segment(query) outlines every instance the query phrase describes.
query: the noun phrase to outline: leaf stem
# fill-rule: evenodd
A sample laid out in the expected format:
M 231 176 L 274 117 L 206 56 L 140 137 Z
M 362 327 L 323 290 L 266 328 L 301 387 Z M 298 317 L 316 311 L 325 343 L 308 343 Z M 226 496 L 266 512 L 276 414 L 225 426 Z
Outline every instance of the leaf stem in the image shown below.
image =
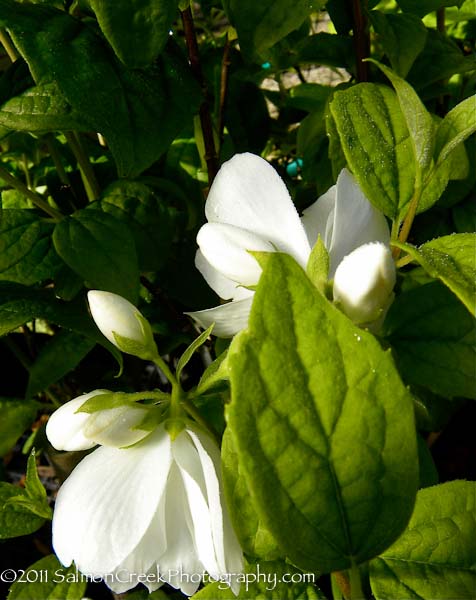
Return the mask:
M 421 195 L 421 189 L 420 185 L 415 185 L 415 188 L 413 196 L 410 202 L 409 208 L 405 217 L 398 239 L 400 242 L 404 243 L 406 242 L 412 226 L 416 213 Z
M 331 575 L 341 592 L 343 596 L 346 600 L 351 598 L 351 590 L 350 583 L 349 579 L 347 575 L 344 571 L 334 571 Z
M 12 42 L 6 30 L 0 27 L 0 42 L 3 46 L 6 52 L 12 63 L 14 63 L 20 56 Z
M 160 355 L 156 354 L 158 355 L 153 359 L 154 364 L 162 371 L 172 386 L 172 388 L 176 388 L 180 386 L 175 376 L 172 372 L 167 364 Z
M 357 82 L 367 82 L 369 79 L 369 64 L 363 60 L 370 56 L 370 40 L 368 30 L 368 26 L 366 14 L 367 0 L 352 0 L 354 23 L 353 35 L 356 58 Z
M 29 199 L 36 206 L 41 209 L 54 219 L 58 221 L 62 219 L 63 215 L 59 211 L 52 207 L 38 194 L 29 189 L 23 182 L 9 173 L 4 167 L 0 166 L 0 179 L 2 179 L 13 188 L 17 190 Z
M 351 600 L 365 600 L 365 597 L 362 588 L 361 576 L 360 571 L 358 567 L 355 563 L 352 563 L 352 566 L 349 572 L 350 576 Z
M 218 130 L 220 146 L 223 144 L 225 113 L 228 91 L 229 71 L 229 67 L 231 63 L 230 56 L 231 44 L 227 33 L 224 47 L 221 67 L 220 88 L 219 109 L 218 126 Z
M 203 100 L 199 109 L 199 113 L 205 148 L 205 160 L 207 164 L 209 187 L 211 185 L 218 171 L 218 158 L 216 150 L 213 132 L 213 128 L 206 84 L 203 75 L 200 59 L 198 45 L 192 12 L 189 5 L 181 14 L 188 54 L 192 73 L 202 89 Z
M 445 16 L 445 7 L 440 7 L 436 12 L 436 18 L 437 30 L 442 33 L 445 33 L 446 29 Z
M 83 148 L 80 138 L 76 132 L 65 132 L 66 139 L 77 161 L 87 196 L 89 201 L 91 202 L 97 199 L 100 194 L 100 188 L 88 157 Z

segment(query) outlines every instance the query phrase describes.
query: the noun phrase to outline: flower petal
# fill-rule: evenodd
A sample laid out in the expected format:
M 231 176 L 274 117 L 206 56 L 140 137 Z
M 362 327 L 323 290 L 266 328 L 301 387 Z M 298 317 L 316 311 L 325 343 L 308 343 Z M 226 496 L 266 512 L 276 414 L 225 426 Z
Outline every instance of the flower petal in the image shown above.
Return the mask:
M 84 435 L 84 428 L 91 415 L 87 413 L 77 413 L 76 411 L 90 398 L 97 395 L 105 393 L 111 393 L 106 390 L 95 390 L 87 394 L 82 395 L 66 403 L 56 410 L 50 417 L 46 426 L 46 435 L 52 446 L 58 450 L 65 450 L 69 451 L 86 450 L 95 446 L 97 442 L 89 438 Z
M 98 411 L 88 415 L 89 417 L 83 428 L 84 436 L 103 446 L 122 447 L 134 444 L 145 437 L 151 432 L 135 428 L 143 421 L 147 414 L 147 408 L 140 405 L 126 406 L 125 405 L 110 409 Z
M 327 249 L 331 241 L 332 234 L 335 204 L 336 192 L 336 185 L 335 185 L 317 199 L 313 204 L 303 211 L 301 219 L 307 235 L 311 249 L 316 244 L 319 235 Z
M 387 222 L 383 214 L 371 205 L 354 179 L 347 169 L 343 169 L 339 175 L 336 186 L 336 197 L 332 240 L 328 248 L 330 255 L 330 269 L 329 278 L 333 277 L 337 267 L 344 257 L 360 246 L 370 242 L 382 242 L 388 245 L 390 240 L 390 234 Z
M 253 292 L 231 280 L 226 277 L 210 264 L 203 255 L 200 249 L 196 252 L 195 261 L 195 265 L 202 275 L 208 284 L 216 293 L 221 298 L 227 300 L 231 299 L 240 300 L 252 296 Z
M 247 327 L 249 315 L 251 308 L 253 297 L 242 300 L 234 301 L 213 308 L 200 311 L 184 313 L 190 316 L 204 329 L 208 328 L 212 323 L 216 323 L 212 334 L 221 337 L 231 337 L 243 329 Z
M 266 161 L 258 156 L 248 153 L 236 155 L 222 165 L 209 192 L 205 209 L 207 218 L 210 223 L 222 223 L 245 229 L 259 236 L 266 241 L 271 243 L 279 250 L 291 255 L 305 268 L 310 250 L 304 229 L 284 183 L 272 166 Z
M 79 570 L 84 573 L 100 576 L 111 572 L 127 558 L 140 542 L 153 520 L 165 489 L 171 462 L 171 441 L 165 430 L 161 427 L 137 445 L 127 449 L 101 447 L 81 461 L 60 489 L 57 498 L 53 521 L 53 545 L 60 561 L 67 566 L 74 560 Z
M 201 228 L 197 236 L 197 241 L 204 257 L 211 265 L 227 278 L 245 286 L 256 285 L 261 274 L 261 268 L 256 260 L 247 250 L 251 250 L 272 252 L 276 249 L 262 238 L 246 230 L 234 226 L 217 223 L 208 223 Z

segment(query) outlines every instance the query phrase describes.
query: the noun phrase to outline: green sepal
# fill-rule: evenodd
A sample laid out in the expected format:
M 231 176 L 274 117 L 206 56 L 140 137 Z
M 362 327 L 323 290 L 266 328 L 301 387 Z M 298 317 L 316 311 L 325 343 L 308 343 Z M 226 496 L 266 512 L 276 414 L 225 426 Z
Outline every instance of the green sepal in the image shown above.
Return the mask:
M 177 380 L 179 380 L 184 367 L 187 365 L 195 351 L 205 343 L 208 338 L 211 334 L 214 327 L 214 322 L 210 327 L 200 334 L 187 348 L 181 356 L 178 362 L 176 370 L 176 376 Z
M 137 312 L 135 315 L 140 322 L 143 335 L 145 340 L 143 344 L 129 338 L 122 336 L 113 330 L 113 334 L 117 347 L 123 352 L 136 356 L 145 360 L 155 360 L 158 356 L 158 351 L 153 337 L 153 333 L 150 324 L 141 313 Z
M 312 282 L 320 292 L 325 294 L 328 278 L 330 262 L 329 254 L 320 235 L 319 234 L 317 241 L 312 249 L 307 265 L 306 270 L 308 276 Z
M 183 430 L 186 429 L 186 423 L 184 419 L 180 418 L 167 418 L 164 422 L 164 427 L 170 437 L 173 442 Z

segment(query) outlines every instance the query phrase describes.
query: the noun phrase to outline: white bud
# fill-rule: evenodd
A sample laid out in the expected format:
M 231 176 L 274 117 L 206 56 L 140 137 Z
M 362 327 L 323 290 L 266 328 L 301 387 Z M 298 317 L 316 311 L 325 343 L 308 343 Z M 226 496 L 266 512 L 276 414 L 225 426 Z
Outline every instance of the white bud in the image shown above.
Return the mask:
M 155 353 L 155 346 L 149 324 L 137 308 L 130 302 L 124 298 L 114 293 L 96 290 L 88 291 L 88 300 L 92 316 L 96 324 L 102 333 L 108 340 L 122 351 L 139 356 L 148 356 Z
M 393 298 L 393 289 L 396 279 L 395 265 L 388 245 L 378 242 L 362 245 L 345 257 L 337 268 L 334 279 L 334 300 L 348 317 L 358 324 L 370 323 L 380 318 L 388 308 Z

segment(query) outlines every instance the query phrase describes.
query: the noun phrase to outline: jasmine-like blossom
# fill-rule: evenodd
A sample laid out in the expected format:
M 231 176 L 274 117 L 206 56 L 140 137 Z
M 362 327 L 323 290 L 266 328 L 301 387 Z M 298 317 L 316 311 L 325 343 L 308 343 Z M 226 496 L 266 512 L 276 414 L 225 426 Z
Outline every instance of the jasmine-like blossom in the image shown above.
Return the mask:
M 196 265 L 212 289 L 223 299 L 232 301 L 210 309 L 188 313 L 204 329 L 215 322 L 214 335 L 229 337 L 246 327 L 254 293 L 251 288 L 258 284 L 261 268 L 249 251 L 279 251 L 289 254 L 305 269 L 313 246 L 320 235 L 329 253 L 330 263 L 329 278 L 338 282 L 334 298 L 351 319 L 357 315 L 359 325 L 371 322 L 383 314 L 390 304 L 395 277 L 395 267 L 390 253 L 382 250 L 388 249 L 390 237 L 388 225 L 384 216 L 371 205 L 349 172 L 343 168 L 335 184 L 299 217 L 284 183 L 269 163 L 257 156 L 247 153 L 237 155 L 222 166 L 213 183 L 206 202 L 205 211 L 208 222 L 200 230 L 197 237 L 199 248 L 196 255 Z M 353 257 L 353 281 L 341 276 L 340 269 L 344 267 L 344 260 L 363 246 L 370 244 L 365 253 L 359 252 Z M 355 296 L 355 280 L 359 280 L 366 289 L 359 289 Z M 387 274 L 381 278 L 378 273 Z
M 81 573 L 96 578 L 101 577 L 114 592 L 122 593 L 142 583 L 152 592 L 166 582 L 188 595 L 195 593 L 204 570 L 213 578 L 227 581 L 236 595 L 240 585 L 227 574 L 240 573 L 243 567 L 242 553 L 229 519 L 222 495 L 219 449 L 209 436 L 192 423 L 187 422 L 178 434 L 176 429 L 172 440 L 163 422 L 152 432 L 137 432 L 145 407 L 118 407 L 122 410 L 112 418 L 112 409 L 89 413 L 76 412 L 86 398 L 105 391 L 98 390 L 69 402 L 52 415 L 47 430 L 48 438 L 57 449 L 81 450 L 90 448 L 93 443 L 107 441 L 107 446 L 99 447 L 81 461 L 61 487 L 57 496 L 53 519 L 53 546 L 62 565 L 69 566 L 73 561 Z M 133 437 L 141 436 L 139 442 L 124 449 L 124 442 L 133 443 Z

